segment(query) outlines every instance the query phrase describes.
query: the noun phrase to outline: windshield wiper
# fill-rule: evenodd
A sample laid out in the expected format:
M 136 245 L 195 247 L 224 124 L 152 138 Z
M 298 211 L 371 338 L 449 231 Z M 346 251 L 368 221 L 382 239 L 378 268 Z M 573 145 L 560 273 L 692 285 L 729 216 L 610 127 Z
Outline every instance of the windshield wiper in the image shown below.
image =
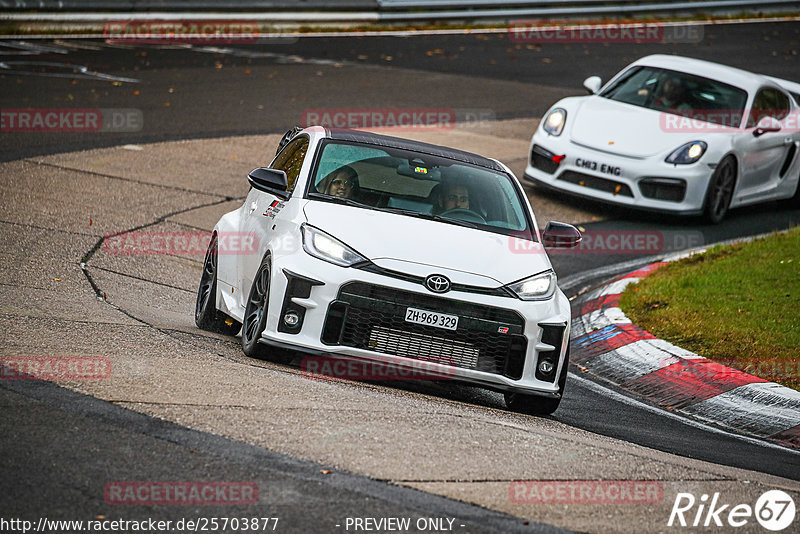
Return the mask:
M 354 200 L 342 197 L 338 197 L 316 192 L 308 192 L 307 198 L 317 199 L 337 203 L 358 207 L 411 216 L 428 220 L 433 220 L 466 227 L 471 228 L 478 228 L 475 224 L 470 222 L 441 216 L 436 214 L 429 214 L 402 208 L 386 207 L 376 207 L 363 204 Z
M 376 208 L 377 210 L 391 212 L 429 220 L 433 220 L 457 225 L 472 228 L 477 228 L 476 224 L 466 221 L 440 216 L 442 215 L 424 213 L 402 208 L 388 207 Z
M 361 203 L 354 200 L 342 197 L 333 196 L 321 193 L 313 192 L 309 192 L 307 195 L 308 198 L 318 199 L 352 206 L 369 208 L 371 207 Z

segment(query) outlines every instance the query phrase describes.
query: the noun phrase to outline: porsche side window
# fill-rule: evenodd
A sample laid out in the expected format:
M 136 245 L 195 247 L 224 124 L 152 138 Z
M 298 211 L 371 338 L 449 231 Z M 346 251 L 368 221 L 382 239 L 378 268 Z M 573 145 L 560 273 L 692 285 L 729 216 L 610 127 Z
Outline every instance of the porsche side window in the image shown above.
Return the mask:
M 790 104 L 788 96 L 783 93 L 779 91 L 776 91 L 777 97 L 777 105 L 776 109 L 778 113 L 777 119 L 781 120 L 786 117 L 789 113 L 790 109 Z
M 756 127 L 759 121 L 766 117 L 781 120 L 787 116 L 789 112 L 789 102 L 788 97 L 778 90 L 771 88 L 764 88 L 759 91 L 754 99 L 747 125 L 748 128 Z
M 303 137 L 288 144 L 275 159 L 272 165 L 272 168 L 285 171 L 287 176 L 288 191 L 293 191 L 309 146 L 309 138 Z

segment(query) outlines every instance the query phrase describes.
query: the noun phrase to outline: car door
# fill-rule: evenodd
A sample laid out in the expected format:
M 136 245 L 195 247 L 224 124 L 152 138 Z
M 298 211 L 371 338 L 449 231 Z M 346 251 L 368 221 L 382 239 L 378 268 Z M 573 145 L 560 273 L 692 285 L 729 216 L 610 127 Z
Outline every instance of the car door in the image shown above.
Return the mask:
M 245 306 L 252 281 L 264 255 L 269 248 L 270 241 L 274 234 L 275 221 L 287 201 L 272 194 L 261 191 L 251 187 L 250 191 L 246 199 L 240 223 L 240 230 L 243 235 L 255 235 L 257 242 L 257 253 L 244 254 L 238 263 L 239 267 L 239 286 L 242 290 L 239 299 L 240 305 Z M 269 168 L 285 171 L 287 177 L 288 191 L 293 191 L 309 146 L 309 136 L 301 136 L 289 143 L 281 150 L 272 163 Z
M 793 138 L 783 122 L 790 115 L 791 104 L 787 95 L 778 89 L 771 87 L 764 87 L 759 90 L 754 99 L 745 129 L 739 136 L 737 144 L 741 155 L 741 173 L 738 190 L 743 200 L 768 194 L 781 183 L 783 171 L 787 157 L 793 154 Z M 758 128 L 758 123 L 768 117 L 775 128 L 763 131 Z

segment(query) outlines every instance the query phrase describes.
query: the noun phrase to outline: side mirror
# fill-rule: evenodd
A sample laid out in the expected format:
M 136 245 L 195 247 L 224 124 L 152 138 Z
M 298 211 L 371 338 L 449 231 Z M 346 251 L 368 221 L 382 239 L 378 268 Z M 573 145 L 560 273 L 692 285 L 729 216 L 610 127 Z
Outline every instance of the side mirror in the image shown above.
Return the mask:
M 602 86 L 602 79 L 598 76 L 591 76 L 584 80 L 583 85 L 587 90 L 590 94 L 596 94 Z
M 777 132 L 781 130 L 781 126 L 777 119 L 770 117 L 765 116 L 760 119 L 756 127 L 753 132 L 754 137 L 759 137 L 766 133 L 772 133 Z
M 288 185 L 286 174 L 284 171 L 280 170 L 265 168 L 257 168 L 249 173 L 248 180 L 252 187 L 264 192 L 272 194 L 286 200 L 292 195 L 287 191 Z
M 578 245 L 582 241 L 582 236 L 579 230 L 575 227 L 571 225 L 559 222 L 549 222 L 546 227 L 543 234 L 543 245 L 547 248 L 572 248 Z

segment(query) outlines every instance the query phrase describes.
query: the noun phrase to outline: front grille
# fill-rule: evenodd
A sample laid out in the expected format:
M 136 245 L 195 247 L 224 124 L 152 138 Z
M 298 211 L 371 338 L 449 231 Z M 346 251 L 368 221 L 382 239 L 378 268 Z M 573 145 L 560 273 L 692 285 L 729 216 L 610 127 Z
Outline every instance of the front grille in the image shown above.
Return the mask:
M 629 197 L 633 197 L 632 191 L 628 185 L 617 181 L 586 174 L 573 171 L 565 171 L 560 175 L 558 179 L 571 183 L 610 193 Z
M 653 199 L 677 202 L 682 202 L 685 196 L 687 185 L 686 181 L 681 179 L 667 178 L 644 178 L 638 183 L 642 196 Z
M 329 308 L 322 336 L 323 343 L 345 346 L 502 375 L 515 379 L 521 379 L 527 345 L 523 332 L 525 321 L 516 311 L 404 291 L 360 282 L 352 282 L 342 286 L 337 299 Z M 407 307 L 459 316 L 457 331 L 453 331 L 404 321 Z
M 554 154 L 538 145 L 533 145 L 531 152 L 530 158 L 532 166 L 548 174 L 554 174 L 560 164 L 553 160 Z

